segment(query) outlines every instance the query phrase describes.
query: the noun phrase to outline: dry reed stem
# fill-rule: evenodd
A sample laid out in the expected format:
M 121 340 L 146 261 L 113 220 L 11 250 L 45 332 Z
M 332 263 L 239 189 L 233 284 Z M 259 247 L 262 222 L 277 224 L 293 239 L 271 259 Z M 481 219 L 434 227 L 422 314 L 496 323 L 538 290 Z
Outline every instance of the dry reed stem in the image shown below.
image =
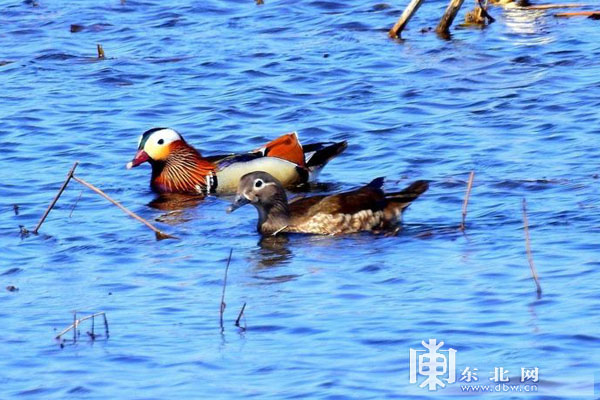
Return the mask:
M 526 203 L 526 199 L 523 199 L 522 203 L 523 215 L 524 226 L 525 238 L 526 251 L 528 260 L 530 267 L 532 276 L 535 283 L 538 299 L 541 298 L 542 291 L 537 272 L 535 267 L 531 250 L 530 238 L 529 233 L 529 227 L 527 214 Z
M 72 179 L 95 192 L 103 197 L 110 202 L 118 207 L 128 215 L 142 223 L 155 232 L 156 236 L 158 240 L 170 238 L 171 239 L 177 239 L 177 237 L 168 234 L 163 232 L 157 228 L 149 222 L 128 209 L 115 200 L 111 198 L 101 190 L 93 185 L 73 175 Z
M 50 204 L 41 218 L 37 225 L 32 232 L 37 235 L 39 229 L 58 200 L 66 188 L 70 180 L 73 176 L 75 170 L 79 163 L 76 161 L 71 168 L 68 173 L 66 179 L 60 188 L 58 192 Z
M 227 281 L 228 271 L 230 265 L 233 249 L 231 247 L 225 270 L 224 277 L 222 293 L 221 301 L 220 306 L 220 324 L 221 332 L 225 331 L 224 330 L 223 319 L 223 315 L 226 307 L 226 303 L 224 301 Z
M 459 229 L 464 231 L 465 230 L 465 226 L 467 213 L 468 202 L 469 200 L 475 173 L 471 170 L 467 186 L 467 188 L 463 203 L 462 210 L 462 221 L 460 226 Z

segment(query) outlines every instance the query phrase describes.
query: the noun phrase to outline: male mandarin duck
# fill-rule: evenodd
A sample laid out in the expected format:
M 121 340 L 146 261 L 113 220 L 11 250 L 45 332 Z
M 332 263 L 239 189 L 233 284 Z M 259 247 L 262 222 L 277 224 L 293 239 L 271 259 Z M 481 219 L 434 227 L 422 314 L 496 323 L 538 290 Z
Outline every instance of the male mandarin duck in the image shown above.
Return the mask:
M 154 128 L 143 133 L 139 140 L 137 153 L 131 162 L 126 165 L 128 169 L 135 167 L 147 161 L 152 165 L 151 189 L 160 193 L 203 194 L 219 194 L 234 193 L 242 176 L 250 172 L 261 170 L 268 171 L 287 187 L 307 182 L 311 176 L 315 174 L 330 160 L 345 150 L 348 142 L 317 143 L 301 146 L 295 133 L 286 134 L 251 152 L 242 154 L 229 154 L 204 157 L 198 150 L 188 144 L 178 132 L 169 128 Z
M 321 195 L 298 198 L 288 202 L 284 188 L 280 181 L 268 173 L 261 171 L 245 174 L 240 181 L 234 203 L 226 210 L 230 212 L 246 204 L 253 204 L 258 211 L 259 217 L 257 228 L 258 232 L 263 235 L 274 235 L 280 232 L 333 235 L 363 231 L 392 231 L 401 220 L 403 211 L 416 199 L 428 189 L 428 182 L 422 180 L 414 182 L 402 191 L 387 194 L 382 190 L 383 178 L 375 179 L 367 185 L 355 190 L 332 195 Z

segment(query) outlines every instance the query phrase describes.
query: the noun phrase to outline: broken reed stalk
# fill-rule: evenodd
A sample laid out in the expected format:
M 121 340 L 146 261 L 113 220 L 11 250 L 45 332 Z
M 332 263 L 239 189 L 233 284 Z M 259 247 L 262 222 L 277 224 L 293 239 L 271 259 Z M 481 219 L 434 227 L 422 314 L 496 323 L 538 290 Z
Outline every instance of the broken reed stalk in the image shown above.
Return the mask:
M 468 203 L 473 182 L 475 173 L 471 170 L 467 186 L 467 188 L 462 208 L 462 221 L 459 229 L 463 231 L 465 230 L 465 224 L 466 220 Z
M 149 222 L 143 218 L 134 213 L 125 207 L 115 200 L 111 198 L 101 190 L 93 185 L 87 182 L 82 179 L 72 175 L 72 179 L 95 192 L 100 195 L 113 204 L 118 207 L 124 212 L 128 215 L 142 223 L 155 232 L 156 236 L 159 240 L 168 238 L 173 239 L 177 239 L 177 237 L 168 234 L 163 232 L 157 228 Z
M 75 170 L 78 165 L 78 162 L 75 162 L 70 170 L 67 175 L 66 179 L 60 188 L 58 192 L 50 204 L 41 218 L 37 225 L 32 232 L 37 235 L 39 229 L 58 200 L 66 188 L 69 182 L 73 176 Z
M 104 320 L 105 332 L 106 338 L 110 337 L 109 336 L 109 330 L 107 318 L 105 312 L 100 312 L 78 319 L 76 313 L 74 313 L 74 322 L 69 326 L 59 333 L 59 334 L 54 338 L 58 340 L 65 334 L 72 330 L 74 335 L 73 340 L 76 341 L 77 335 L 77 329 L 82 322 L 89 319 L 92 319 L 92 323 L 94 323 L 94 317 L 102 315 Z M 92 325 L 92 334 L 94 329 L 93 326 L 95 325 Z M 92 338 L 95 338 L 95 335 L 92 335 Z
M 388 34 L 390 38 L 398 38 L 405 27 L 409 21 L 419 8 L 423 1 L 424 0 L 412 0 L 405 9 L 400 17 L 394 26 L 390 30 Z
M 450 0 L 450 1 L 446 10 L 436 29 L 436 33 L 443 38 L 449 38 L 450 34 L 449 30 L 458 12 L 464 1 L 465 0 Z
M 235 322 L 235 326 L 237 327 L 245 330 L 245 326 L 243 329 L 240 325 L 240 321 L 242 317 L 246 306 L 246 302 L 245 301 L 241 309 Z
M 222 293 L 221 301 L 220 306 L 220 324 L 221 332 L 225 331 L 224 330 L 223 319 L 223 315 L 226 307 L 226 303 L 224 301 L 227 281 L 228 271 L 231 260 L 233 249 L 231 247 L 230 251 L 226 266 L 224 277 Z
M 541 298 L 542 291 L 537 272 L 534 263 L 532 255 L 531 248 L 529 232 L 529 227 L 527 214 L 526 203 L 525 197 L 522 202 L 523 216 L 524 226 L 525 240 L 526 250 L 527 256 L 531 271 L 532 276 L 536 286 L 537 295 L 538 299 Z
M 97 51 L 98 59 L 105 59 L 105 54 L 103 48 L 101 44 L 97 44 Z

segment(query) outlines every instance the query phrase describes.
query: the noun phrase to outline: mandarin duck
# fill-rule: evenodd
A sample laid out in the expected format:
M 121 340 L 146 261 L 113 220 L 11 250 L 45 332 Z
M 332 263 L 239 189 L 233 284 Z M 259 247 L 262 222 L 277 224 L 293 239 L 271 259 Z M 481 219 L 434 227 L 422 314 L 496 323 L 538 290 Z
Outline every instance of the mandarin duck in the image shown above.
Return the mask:
M 296 132 L 284 135 L 251 152 L 240 154 L 229 154 L 204 157 L 200 152 L 186 142 L 178 132 L 169 128 L 153 128 L 143 133 L 139 139 L 137 152 L 132 161 L 127 164 L 128 169 L 135 167 L 147 161 L 152 166 L 151 188 L 159 193 L 202 194 L 201 195 L 235 193 L 240 179 L 244 174 L 259 170 L 267 171 L 273 175 L 286 187 L 305 183 L 318 172 L 329 161 L 347 148 L 347 141 L 309 144 L 305 146 L 300 145 Z
M 428 182 L 422 180 L 416 181 L 400 192 L 386 193 L 382 190 L 383 178 L 377 178 L 365 186 L 355 190 L 331 195 L 321 195 L 297 198 L 288 202 L 284 188 L 281 182 L 267 172 L 259 171 L 246 174 L 241 178 L 234 202 L 227 210 L 228 213 L 246 204 L 252 204 L 258 211 L 259 217 L 257 227 L 258 232 L 263 235 L 274 235 L 280 232 L 333 235 L 363 231 L 392 231 L 401 220 L 403 211 L 417 198 L 428 189 Z

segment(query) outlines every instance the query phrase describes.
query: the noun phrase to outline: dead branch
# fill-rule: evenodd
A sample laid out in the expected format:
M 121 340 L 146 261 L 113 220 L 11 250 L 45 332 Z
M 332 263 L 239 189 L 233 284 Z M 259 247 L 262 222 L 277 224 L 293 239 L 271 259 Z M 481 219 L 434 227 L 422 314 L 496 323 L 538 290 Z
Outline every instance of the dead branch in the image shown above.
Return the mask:
M 124 212 L 128 215 L 142 223 L 155 232 L 156 236 L 158 240 L 165 239 L 177 239 L 177 237 L 168 234 L 163 232 L 157 228 L 149 222 L 143 218 L 134 213 L 125 207 L 115 200 L 111 198 L 101 190 L 93 185 L 87 182 L 82 179 L 72 175 L 72 179 L 95 192 L 100 195 L 113 204 L 118 207 Z

